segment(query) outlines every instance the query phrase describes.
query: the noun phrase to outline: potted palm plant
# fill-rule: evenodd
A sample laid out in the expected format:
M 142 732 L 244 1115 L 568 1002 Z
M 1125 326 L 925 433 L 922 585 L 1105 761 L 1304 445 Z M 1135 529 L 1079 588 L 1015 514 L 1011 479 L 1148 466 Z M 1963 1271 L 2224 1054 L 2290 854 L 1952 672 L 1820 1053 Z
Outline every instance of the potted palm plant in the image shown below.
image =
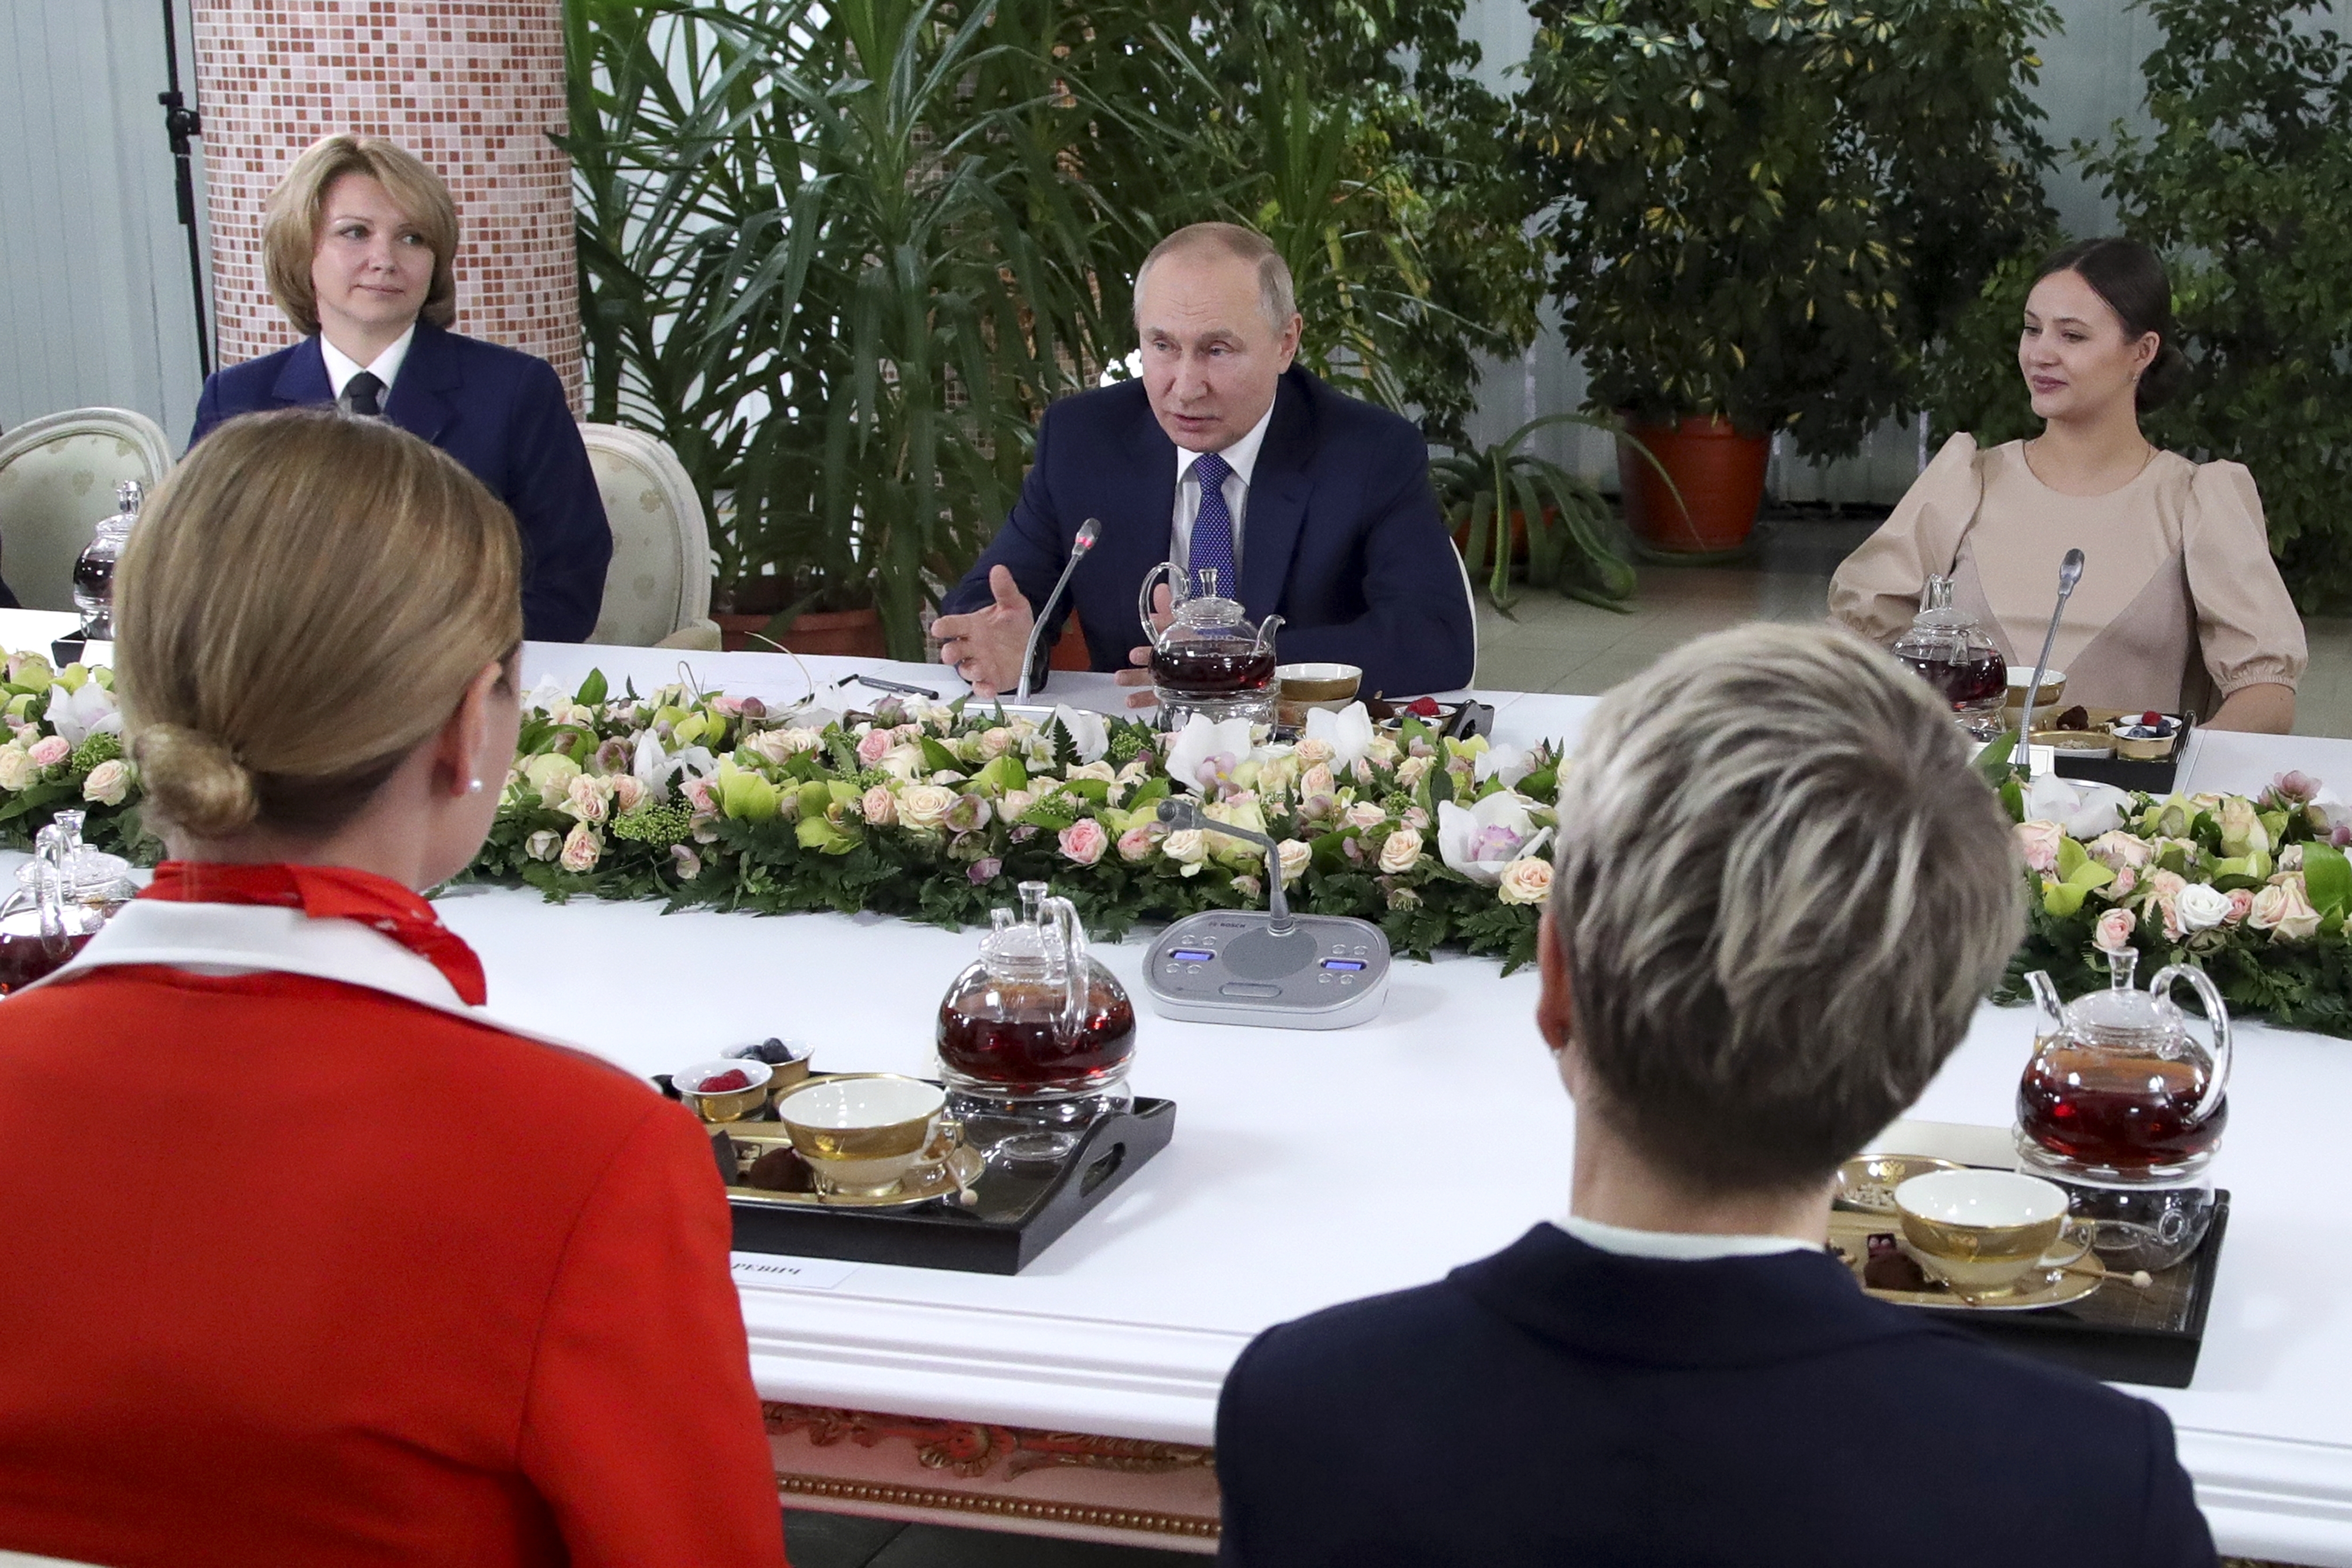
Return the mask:
M 1552 204 L 1546 223 L 1564 338 L 1590 374 L 1591 406 L 1621 413 L 1664 473 L 1628 450 L 1619 458 L 1629 524 L 1651 549 L 1696 554 L 1738 547 L 1748 536 L 1761 496 L 1768 438 L 1784 432 L 1801 455 L 1819 458 L 1851 453 L 1873 423 L 1907 415 L 1919 400 L 1919 361 L 1993 267 L 2048 219 L 2037 172 L 2050 159 L 2027 89 L 2035 78 L 2034 40 L 2057 22 L 2044 0 L 1919 0 L 1894 26 L 1876 9 L 1833 0 L 1536 0 L 1538 32 L 1519 102 L 1522 147 L 1533 177 Z

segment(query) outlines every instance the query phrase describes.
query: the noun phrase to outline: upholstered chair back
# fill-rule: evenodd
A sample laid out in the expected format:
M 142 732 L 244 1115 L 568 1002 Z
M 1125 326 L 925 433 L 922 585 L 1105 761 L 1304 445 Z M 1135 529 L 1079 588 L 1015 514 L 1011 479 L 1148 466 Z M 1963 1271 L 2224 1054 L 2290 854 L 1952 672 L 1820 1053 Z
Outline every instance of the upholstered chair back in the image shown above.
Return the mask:
M 153 421 L 132 410 L 87 407 L 35 419 L 0 436 L 0 574 L 26 609 L 72 611 L 72 568 L 100 521 L 115 512 L 118 485 L 133 479 L 152 491 L 168 472 L 172 462 L 164 434 Z
M 704 511 L 689 479 L 673 451 L 656 437 L 624 426 L 588 423 L 580 426 L 611 528 L 614 546 L 600 615 L 589 640 L 593 643 L 648 646 L 718 647 L 716 626 L 708 620 L 712 586 L 711 555 Z

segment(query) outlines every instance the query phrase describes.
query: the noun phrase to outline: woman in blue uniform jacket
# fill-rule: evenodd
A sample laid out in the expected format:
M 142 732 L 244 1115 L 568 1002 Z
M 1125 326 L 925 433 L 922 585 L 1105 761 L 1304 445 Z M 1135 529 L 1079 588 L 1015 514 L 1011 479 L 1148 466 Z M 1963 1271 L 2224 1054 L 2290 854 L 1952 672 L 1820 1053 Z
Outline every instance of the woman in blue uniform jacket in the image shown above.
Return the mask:
M 613 542 L 590 463 L 555 371 L 537 357 L 447 331 L 455 313 L 456 209 L 445 183 L 416 157 L 385 139 L 332 135 L 305 151 L 272 195 L 263 224 L 264 272 L 274 298 L 305 338 L 290 348 L 213 373 L 203 392 L 191 444 L 233 415 L 299 404 L 337 402 L 352 413 L 379 414 L 446 451 L 476 475 L 515 514 L 526 551 L 522 595 L 526 637 L 546 641 L 583 642 L 597 621 Z

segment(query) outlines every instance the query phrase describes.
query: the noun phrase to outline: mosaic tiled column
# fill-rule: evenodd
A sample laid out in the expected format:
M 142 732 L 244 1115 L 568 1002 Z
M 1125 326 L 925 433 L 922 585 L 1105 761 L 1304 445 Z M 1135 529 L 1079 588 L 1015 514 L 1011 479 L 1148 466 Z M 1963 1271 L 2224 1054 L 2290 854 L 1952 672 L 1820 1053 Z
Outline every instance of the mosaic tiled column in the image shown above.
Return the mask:
M 578 406 L 582 373 L 570 162 L 548 139 L 567 126 L 560 0 L 194 0 L 197 92 L 203 124 L 219 361 L 236 363 L 292 342 L 295 332 L 270 298 L 262 276 L 259 227 L 268 197 L 299 152 L 323 135 L 342 131 L 391 137 L 438 171 L 452 190 L 459 216 L 457 330 L 527 350 L 551 362 Z

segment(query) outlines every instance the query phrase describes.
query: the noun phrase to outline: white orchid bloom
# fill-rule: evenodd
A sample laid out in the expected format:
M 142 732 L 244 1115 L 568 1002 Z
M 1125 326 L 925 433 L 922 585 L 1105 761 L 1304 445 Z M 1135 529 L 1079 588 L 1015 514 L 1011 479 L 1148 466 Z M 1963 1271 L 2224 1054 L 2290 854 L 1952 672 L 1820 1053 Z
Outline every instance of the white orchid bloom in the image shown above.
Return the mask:
M 572 701 L 572 692 L 559 684 L 551 677 L 546 677 L 527 694 L 522 701 L 525 712 L 548 713 L 562 706 L 569 706 Z
M 1537 828 L 1528 812 L 1528 801 L 1512 792 L 1504 789 L 1465 807 L 1451 800 L 1440 802 L 1436 828 L 1440 857 L 1446 866 L 1486 886 L 1496 886 L 1511 862 L 1540 853 L 1551 836 L 1551 828 Z
M 1482 784 L 1489 779 L 1499 778 L 1507 789 L 1514 789 L 1532 769 L 1528 754 L 1522 747 L 1506 743 L 1490 746 L 1488 749 L 1475 754 L 1473 764 L 1473 781 Z
M 2023 796 L 2028 819 L 2058 822 L 2070 837 L 2085 842 L 2122 827 L 2130 796 L 2114 786 L 2090 781 L 2072 781 L 2053 774 L 2034 779 Z
M 86 680 L 78 690 L 68 693 L 62 684 L 52 686 L 46 714 L 47 721 L 71 746 L 78 748 L 94 734 L 121 734 L 123 725 L 122 716 L 110 694 L 95 680 Z
M 1080 764 L 1092 764 L 1107 756 L 1108 746 L 1108 724 L 1102 715 L 1087 710 L 1077 710 L 1065 705 L 1057 705 L 1054 710 L 1053 719 L 1061 726 L 1076 749 Z
M 1322 708 L 1309 709 L 1303 738 L 1325 740 L 1332 748 L 1331 765 L 1336 775 L 1352 765 L 1370 748 L 1376 731 L 1364 704 L 1359 700 L 1336 714 Z
M 1234 718 L 1213 723 L 1203 715 L 1195 712 L 1176 737 L 1167 755 L 1166 767 L 1174 787 L 1198 792 L 1209 787 L 1201 777 L 1203 765 L 1217 758 L 1225 758 L 1229 768 L 1250 755 L 1253 748 L 1252 725 L 1246 718 Z
M 675 753 L 666 752 L 653 730 L 640 732 L 632 759 L 631 773 L 646 790 L 649 800 L 663 804 L 670 799 L 669 780 L 681 775 L 690 779 L 707 778 L 717 771 L 717 760 L 707 747 L 697 746 L 685 747 Z

